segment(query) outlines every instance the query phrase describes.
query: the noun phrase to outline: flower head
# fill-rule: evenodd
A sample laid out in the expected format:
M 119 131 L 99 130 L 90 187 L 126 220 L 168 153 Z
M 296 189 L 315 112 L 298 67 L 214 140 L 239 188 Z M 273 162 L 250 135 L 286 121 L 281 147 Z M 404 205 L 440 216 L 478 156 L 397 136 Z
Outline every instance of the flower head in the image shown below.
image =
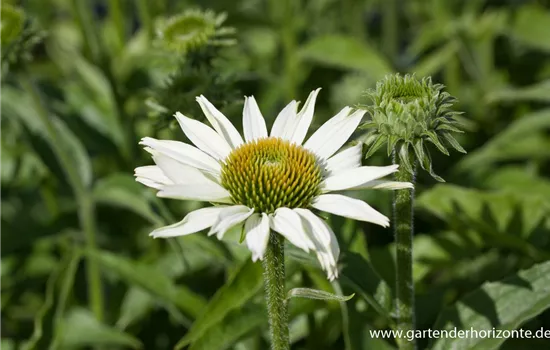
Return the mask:
M 304 143 L 314 112 L 314 105 L 320 88 L 310 94 L 302 109 L 298 113 L 296 100 L 290 103 L 278 114 L 270 133 L 254 97 L 246 97 L 243 114 L 244 139 L 228 119 L 202 95 L 196 99 L 212 127 L 187 117 L 178 112 L 175 116 L 184 133 L 194 145 L 168 140 L 158 140 L 147 137 L 140 142 L 151 155 L 156 165 L 140 167 L 135 170 L 136 180 L 158 190 L 158 197 L 213 202 L 215 206 L 194 210 L 178 223 L 157 229 L 150 234 L 154 237 L 170 237 L 190 234 L 209 228 L 209 235 L 216 235 L 220 240 L 231 227 L 244 224 L 245 240 L 254 261 L 263 258 L 271 230 L 285 237 L 291 243 L 307 252 L 314 251 L 330 280 L 338 276 L 337 265 L 339 246 L 333 231 L 313 210 L 318 210 L 387 227 L 390 220 L 363 201 L 332 192 L 352 189 L 373 188 L 399 189 L 413 187 L 410 183 L 379 180 L 383 177 L 397 171 L 397 165 L 381 167 L 361 166 L 362 145 L 358 144 L 337 152 L 355 131 L 366 111 L 346 107 L 323 125 Z
M 225 13 L 217 14 L 209 10 L 204 11 L 198 10 L 187 10 L 181 14 L 173 16 L 160 24 L 158 34 L 163 44 L 175 51 L 182 52 L 187 52 L 188 50 L 207 45 L 222 46 L 231 45 L 236 41 L 229 36 L 235 33 L 234 28 L 226 27 L 222 26 L 227 17 Z
M 401 76 L 397 74 L 388 76 L 383 80 L 378 82 L 375 90 L 370 90 L 368 94 L 372 100 L 372 105 L 366 107 L 372 116 L 372 120 L 364 124 L 361 128 L 372 128 L 365 142 L 370 146 L 366 156 L 369 157 L 386 142 L 388 157 L 394 149 L 406 170 L 412 174 L 413 170 L 409 153 L 414 151 L 423 169 L 429 171 L 430 175 L 439 181 L 445 181 L 433 172 L 430 154 L 426 147 L 426 142 L 432 142 L 443 154 L 449 154 L 442 141 L 446 142 L 458 151 L 466 153 L 450 132 L 462 132 L 457 126 L 456 115 L 462 114 L 451 109 L 456 99 L 443 90 L 444 86 L 440 84 L 433 84 L 430 76 L 419 81 L 415 76 L 409 75 Z

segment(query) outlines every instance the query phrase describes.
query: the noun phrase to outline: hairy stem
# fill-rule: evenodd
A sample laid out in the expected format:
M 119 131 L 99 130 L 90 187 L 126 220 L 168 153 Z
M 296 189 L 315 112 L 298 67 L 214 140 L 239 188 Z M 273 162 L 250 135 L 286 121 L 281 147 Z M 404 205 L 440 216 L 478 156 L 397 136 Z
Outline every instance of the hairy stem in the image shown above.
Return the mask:
M 286 350 L 290 349 L 289 342 L 288 315 L 286 303 L 285 282 L 284 247 L 284 239 L 273 231 L 270 235 L 270 240 L 263 261 L 266 300 L 270 329 L 272 343 L 271 350 Z
M 415 325 L 414 306 L 414 287 L 412 271 L 412 245 L 414 228 L 413 219 L 414 189 L 404 189 L 395 191 L 393 204 L 396 250 L 396 305 L 397 325 L 398 329 L 402 331 L 403 337 L 397 340 L 400 350 L 416 349 L 415 341 L 410 341 L 405 337 L 407 333 L 414 330 Z M 395 176 L 397 181 L 410 182 L 414 184 L 415 178 L 415 174 L 410 174 L 400 163 L 400 167 Z M 394 164 L 399 164 L 400 162 L 399 157 L 396 157 L 394 151 Z

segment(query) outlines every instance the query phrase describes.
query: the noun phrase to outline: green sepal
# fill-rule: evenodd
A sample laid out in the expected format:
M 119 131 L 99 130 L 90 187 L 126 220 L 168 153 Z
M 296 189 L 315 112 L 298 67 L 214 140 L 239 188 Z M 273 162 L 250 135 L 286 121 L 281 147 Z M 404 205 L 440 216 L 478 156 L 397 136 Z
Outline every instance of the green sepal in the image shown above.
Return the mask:
M 441 182 L 445 182 L 445 180 L 434 172 L 432 166 L 432 162 L 431 157 L 429 153 L 426 153 L 425 162 L 425 167 L 422 167 L 425 169 L 429 172 L 430 176 L 431 176 L 437 181 Z
M 288 301 L 291 298 L 296 297 L 312 299 L 319 300 L 331 300 L 343 302 L 347 301 L 354 297 L 355 293 L 348 296 L 342 296 L 330 293 L 325 291 L 307 288 L 294 288 L 288 291 L 286 300 Z
M 382 135 L 378 135 L 374 142 L 371 144 L 365 156 L 365 160 L 366 159 L 370 157 L 386 142 L 386 138 Z
M 410 159 L 408 148 L 409 144 L 405 143 L 400 147 L 399 152 L 399 154 L 400 162 L 403 166 L 405 170 L 406 171 L 410 173 L 414 173 L 413 168 L 411 164 Z
M 458 133 L 462 133 L 465 132 L 452 125 L 447 123 L 443 124 L 438 125 L 436 129 L 439 130 L 445 130 Z M 444 134 L 446 134 L 445 132 Z
M 449 153 L 442 143 L 440 141 L 436 133 L 430 130 L 424 133 L 428 138 L 428 140 L 432 142 L 440 151 L 446 155 L 449 155 Z
M 417 141 L 413 143 L 413 147 L 417 158 L 423 169 L 426 170 L 425 166 L 424 168 L 425 159 L 427 159 L 426 153 L 424 149 L 423 140 L 424 139 L 418 139 Z
M 241 230 L 239 242 L 239 244 L 242 244 L 244 241 L 246 237 L 246 233 L 245 230 L 244 225 L 242 225 Z
M 443 134 L 443 135 L 449 144 L 458 151 L 462 153 L 467 153 L 464 149 L 453 136 L 447 133 Z
M 388 142 L 387 147 L 387 155 L 390 156 L 393 151 L 396 147 L 396 145 L 401 139 L 397 136 L 393 135 L 389 135 L 387 138 Z
M 364 129 L 375 128 L 377 125 L 377 123 L 371 120 L 366 122 L 360 126 L 359 125 L 359 129 Z

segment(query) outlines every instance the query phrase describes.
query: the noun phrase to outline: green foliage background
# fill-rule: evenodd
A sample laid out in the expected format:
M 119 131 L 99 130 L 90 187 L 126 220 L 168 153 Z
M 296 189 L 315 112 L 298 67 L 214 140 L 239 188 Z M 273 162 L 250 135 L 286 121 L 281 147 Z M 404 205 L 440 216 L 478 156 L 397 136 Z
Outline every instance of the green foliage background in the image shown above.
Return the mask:
M 304 100 L 311 89 L 322 87 L 314 122 L 316 127 L 344 106 L 368 102 L 362 93 L 389 72 L 414 73 L 419 77 L 431 75 L 459 100 L 465 132 L 457 137 L 469 154 L 432 152 L 434 171 L 448 181 L 438 185 L 425 171 L 418 174 L 414 250 L 414 276 L 417 289 L 417 329 L 509 329 L 550 330 L 550 69 L 550 7 L 547 1 L 511 0 L 316 0 L 160 1 L 147 0 L 15 0 L 2 2 L 2 137 L 1 142 L 2 252 L 2 349 L 169 349 L 178 344 L 195 349 L 268 349 L 261 264 L 253 264 L 234 231 L 234 239 L 220 242 L 203 234 L 158 241 L 147 236 L 153 228 L 174 222 L 202 204 L 157 199 L 151 190 L 133 181 L 133 168 L 152 163 L 137 141 L 144 136 L 185 140 L 170 116 L 176 110 L 204 121 L 193 98 L 201 93 L 212 101 L 240 128 L 243 95 L 255 95 L 270 126 L 279 110 L 292 99 Z M 292 349 L 394 349 L 394 339 L 372 339 L 367 330 L 392 328 L 393 248 L 391 230 L 328 216 L 343 249 L 341 278 L 331 285 L 313 258 L 288 246 L 287 287 L 313 287 L 342 295 L 357 294 L 347 303 L 294 299 L 290 300 Z M 192 45 L 159 40 L 157 32 L 171 15 L 199 8 L 228 16 L 214 31 L 198 25 L 179 28 L 198 40 Z M 549 349 L 550 339 L 420 339 L 420 349 Z M 391 215 L 391 193 L 357 193 L 386 215 Z M 380 165 L 391 163 L 382 149 L 364 163 Z M 99 274 L 100 282 L 86 277 Z

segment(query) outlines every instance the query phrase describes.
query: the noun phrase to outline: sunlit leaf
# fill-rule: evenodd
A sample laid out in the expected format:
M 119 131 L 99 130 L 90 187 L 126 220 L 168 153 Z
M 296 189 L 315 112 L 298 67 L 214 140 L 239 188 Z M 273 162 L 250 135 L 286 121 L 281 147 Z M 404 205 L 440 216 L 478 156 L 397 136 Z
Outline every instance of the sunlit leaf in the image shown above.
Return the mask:
M 521 6 L 516 13 L 515 21 L 509 32 L 513 38 L 525 44 L 541 50 L 550 51 L 550 42 L 548 39 L 550 36 L 550 26 L 546 25 L 550 22 L 550 11 L 541 6 L 535 5 L 529 5 L 525 6 Z
M 547 289 L 550 284 L 550 262 L 544 262 L 497 282 L 488 282 L 472 293 L 461 299 L 451 307 L 446 308 L 440 316 L 434 328 L 450 330 L 456 328 L 460 330 L 490 330 L 494 329 L 510 331 L 516 329 L 526 321 L 539 314 L 550 307 L 550 294 Z M 432 350 L 443 349 L 496 349 L 505 341 L 505 337 L 471 337 L 442 337 L 433 342 Z
M 347 284 L 352 288 L 363 298 L 383 317 L 391 324 L 393 323 L 390 316 L 392 304 L 392 295 L 390 287 L 379 276 L 371 264 L 358 254 L 347 252 L 341 258 L 341 263 L 343 266 L 340 279 L 343 284 Z
M 526 101 L 543 102 L 550 102 L 550 80 L 544 80 L 533 85 L 522 87 L 509 87 L 502 89 L 490 91 L 486 97 L 488 103 L 493 103 L 497 102 L 500 103 L 510 103 Z
M 120 278 L 130 285 L 136 285 L 147 291 L 158 299 L 161 304 L 165 303 L 169 305 L 174 305 L 188 315 L 195 318 L 200 316 L 206 304 L 203 298 L 186 287 L 182 285 L 177 286 L 161 271 L 149 265 L 141 263 L 104 251 L 97 251 L 88 253 L 90 257 L 97 260 L 106 270 Z
M 248 258 L 226 283 L 224 286 L 217 291 L 203 311 L 202 315 L 196 320 L 188 334 L 177 344 L 176 348 L 180 349 L 186 345 L 191 344 L 204 335 L 207 330 L 222 320 L 227 314 L 243 305 L 260 290 L 263 285 L 262 268 L 260 263 L 254 263 Z
M 163 221 L 156 212 L 152 209 L 150 201 L 148 201 L 144 190 L 146 190 L 143 186 L 136 182 L 134 178 L 129 174 L 115 173 L 106 178 L 99 180 L 96 184 L 93 191 L 93 196 L 98 203 L 110 205 L 127 209 L 132 211 L 156 225 L 161 225 Z
M 134 337 L 128 334 L 104 324 L 98 322 L 88 310 L 80 308 L 75 308 L 69 313 L 64 321 L 64 330 L 61 342 L 61 348 L 80 348 L 90 346 L 124 346 L 134 349 L 138 349 L 142 347 L 141 342 Z
M 310 42 L 306 43 L 299 53 L 303 59 L 312 61 L 331 66 L 347 69 L 358 70 L 367 73 L 375 79 L 381 78 L 386 74 L 392 71 L 390 66 L 376 49 L 352 37 L 336 35 L 327 35 L 312 39 Z
M 265 305 L 260 305 L 256 304 L 246 306 L 246 307 L 233 310 L 224 317 L 222 321 L 207 329 L 204 334 L 191 344 L 189 350 L 223 350 L 229 348 L 242 337 L 256 329 L 262 326 L 267 326 L 266 312 Z
M 294 288 L 289 290 L 287 294 L 287 299 L 294 298 L 304 298 L 320 300 L 345 301 L 347 301 L 353 298 L 354 294 L 348 296 L 344 296 L 338 295 L 324 291 L 308 288 Z

